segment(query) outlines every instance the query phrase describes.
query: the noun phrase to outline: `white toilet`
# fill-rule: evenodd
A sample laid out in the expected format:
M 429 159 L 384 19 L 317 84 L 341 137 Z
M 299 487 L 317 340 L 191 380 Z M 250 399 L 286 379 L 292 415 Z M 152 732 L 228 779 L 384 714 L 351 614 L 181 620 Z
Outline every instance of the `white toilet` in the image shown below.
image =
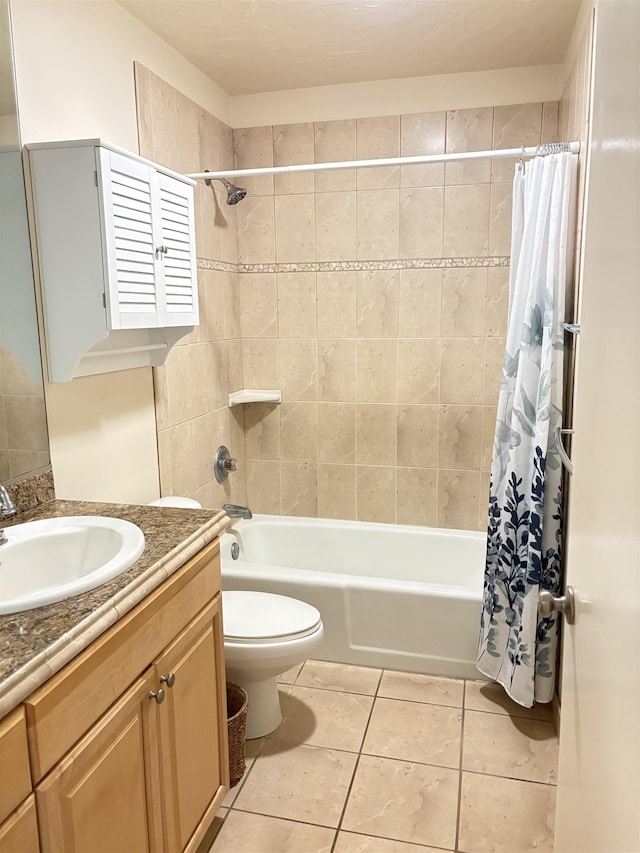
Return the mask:
M 280 724 L 282 717 L 276 679 L 278 675 L 309 658 L 323 640 L 323 627 L 319 611 L 310 604 L 285 596 L 253 591 L 223 591 L 224 646 L 227 678 L 242 687 L 249 697 L 246 734 L 247 740 L 269 734 Z

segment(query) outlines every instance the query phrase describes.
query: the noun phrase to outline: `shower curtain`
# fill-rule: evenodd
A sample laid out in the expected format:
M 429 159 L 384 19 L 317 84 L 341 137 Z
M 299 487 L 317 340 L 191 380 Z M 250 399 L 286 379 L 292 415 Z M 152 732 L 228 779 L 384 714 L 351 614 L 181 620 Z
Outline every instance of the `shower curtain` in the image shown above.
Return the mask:
M 565 290 L 572 270 L 577 154 L 553 153 L 516 166 L 513 191 L 512 244 L 509 290 L 509 317 L 493 452 L 488 517 L 488 533 L 483 602 L 477 665 L 478 670 L 502 685 L 512 699 L 526 707 L 553 699 L 558 629 L 558 613 L 543 619 L 536 610 L 540 588 L 561 595 L 561 550 L 563 509 L 561 460 L 555 443 L 555 431 L 562 423 Z

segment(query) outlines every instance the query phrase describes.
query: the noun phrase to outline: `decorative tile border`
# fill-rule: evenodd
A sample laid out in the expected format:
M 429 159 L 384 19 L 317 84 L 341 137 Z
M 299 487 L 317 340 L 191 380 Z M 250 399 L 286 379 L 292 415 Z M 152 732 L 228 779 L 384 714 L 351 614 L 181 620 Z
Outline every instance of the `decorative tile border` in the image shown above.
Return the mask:
M 244 274 L 261 273 L 329 272 L 349 271 L 386 270 L 432 269 L 509 267 L 511 258 L 502 256 L 476 257 L 432 258 L 377 260 L 338 261 L 295 263 L 268 263 L 260 264 L 232 263 L 198 258 L 198 268 L 228 272 L 236 272 Z
M 229 262 L 211 260 L 198 257 L 197 260 L 197 268 L 202 269 L 211 270 L 223 272 L 236 273 L 238 272 L 238 264 Z

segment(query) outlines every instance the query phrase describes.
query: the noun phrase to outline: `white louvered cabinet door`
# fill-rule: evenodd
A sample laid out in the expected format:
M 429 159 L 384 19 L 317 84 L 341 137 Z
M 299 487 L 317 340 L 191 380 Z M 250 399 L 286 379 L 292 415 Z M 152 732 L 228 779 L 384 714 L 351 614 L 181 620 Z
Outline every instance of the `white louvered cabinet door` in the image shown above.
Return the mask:
M 153 220 L 160 214 L 154 214 L 155 171 L 147 165 L 98 147 L 104 209 L 106 281 L 105 300 L 108 328 L 116 329 L 154 328 L 161 325 L 164 311 L 162 285 L 159 279 L 160 236 Z
M 193 187 L 162 173 L 158 172 L 157 177 L 161 251 L 159 261 L 162 268 L 162 276 L 165 312 L 160 325 L 167 326 L 179 326 L 196 325 L 199 319 L 195 241 Z

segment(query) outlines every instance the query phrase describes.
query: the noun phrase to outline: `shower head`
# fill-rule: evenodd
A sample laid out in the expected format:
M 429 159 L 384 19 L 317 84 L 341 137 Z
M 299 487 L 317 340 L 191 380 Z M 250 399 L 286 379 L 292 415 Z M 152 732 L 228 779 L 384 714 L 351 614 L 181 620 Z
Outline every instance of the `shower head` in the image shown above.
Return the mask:
M 222 182 L 228 192 L 226 203 L 229 205 L 234 205 L 246 197 L 247 191 L 243 188 L 238 187 L 232 184 L 224 178 L 220 177 L 216 177 L 211 179 L 205 179 L 205 183 L 209 186 L 211 185 L 211 180 L 216 180 Z

